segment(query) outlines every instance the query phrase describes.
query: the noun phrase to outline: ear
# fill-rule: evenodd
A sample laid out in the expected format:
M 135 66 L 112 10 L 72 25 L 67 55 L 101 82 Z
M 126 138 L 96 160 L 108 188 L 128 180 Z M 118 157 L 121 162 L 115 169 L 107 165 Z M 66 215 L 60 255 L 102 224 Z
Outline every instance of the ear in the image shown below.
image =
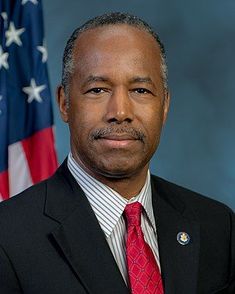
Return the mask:
M 68 106 L 66 100 L 66 96 L 64 90 L 64 89 L 60 84 L 57 88 L 57 101 L 61 117 L 64 122 L 68 123 L 69 120 L 68 115 Z
M 169 109 L 170 103 L 170 94 L 168 90 L 165 90 L 164 105 L 163 121 L 163 124 L 165 124 L 167 117 Z

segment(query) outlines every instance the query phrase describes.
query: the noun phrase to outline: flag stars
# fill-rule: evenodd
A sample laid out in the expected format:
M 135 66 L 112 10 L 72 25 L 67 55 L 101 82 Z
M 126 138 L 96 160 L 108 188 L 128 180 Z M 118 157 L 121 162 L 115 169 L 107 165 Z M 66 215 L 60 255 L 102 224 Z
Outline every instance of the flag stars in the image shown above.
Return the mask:
M 37 46 L 37 50 L 42 53 L 42 62 L 44 63 L 46 62 L 48 57 L 48 53 L 46 47 L 45 41 L 43 41 L 43 45 L 41 46 Z
M 22 89 L 24 93 L 26 93 L 28 96 L 27 102 L 30 103 L 34 100 L 35 100 L 40 103 L 43 101 L 40 95 L 40 91 L 41 93 L 46 87 L 46 85 L 42 85 L 38 86 L 36 84 L 35 79 L 32 78 L 30 82 L 30 86 L 26 87 L 25 87 Z
M 8 18 L 7 13 L 5 12 L 1 12 L 1 15 L 4 20 L 7 20 Z
M 3 67 L 7 70 L 9 67 L 7 59 L 8 59 L 9 54 L 7 52 L 3 52 L 2 46 L 0 46 L 0 69 Z
M 35 5 L 39 4 L 38 3 L 38 0 L 22 0 L 21 4 L 24 5 L 29 2 L 30 2 Z
M 6 44 L 6 46 L 10 46 L 12 43 L 16 43 L 18 46 L 22 46 L 22 42 L 21 41 L 20 36 L 25 30 L 25 28 L 16 29 L 14 23 L 12 22 L 11 21 L 8 29 L 5 34 L 7 39 Z
M 6 28 L 8 19 L 8 16 L 6 12 L 2 12 L 1 15 L 2 19 L 3 17 L 4 23 L 4 28 Z

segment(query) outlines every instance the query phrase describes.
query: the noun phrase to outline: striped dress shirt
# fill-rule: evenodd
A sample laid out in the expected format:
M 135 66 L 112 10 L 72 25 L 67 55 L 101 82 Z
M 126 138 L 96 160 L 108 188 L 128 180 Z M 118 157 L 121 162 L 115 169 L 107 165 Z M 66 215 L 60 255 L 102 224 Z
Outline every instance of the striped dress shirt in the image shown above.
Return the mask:
M 71 153 L 69 153 L 67 165 L 70 171 L 84 192 L 92 208 L 105 235 L 108 244 L 120 271 L 126 284 L 128 284 L 128 276 L 126 264 L 125 246 L 127 234 L 126 226 L 123 214 L 126 205 L 136 201 L 140 202 L 144 208 L 141 217 L 141 226 L 145 240 L 148 243 L 152 250 L 160 270 L 159 253 L 157 239 L 157 234 L 155 220 L 152 205 L 152 196 L 149 170 L 147 176 L 146 181 L 142 189 L 138 195 L 129 200 L 124 198 L 111 188 L 92 177 L 84 171 L 73 158 Z

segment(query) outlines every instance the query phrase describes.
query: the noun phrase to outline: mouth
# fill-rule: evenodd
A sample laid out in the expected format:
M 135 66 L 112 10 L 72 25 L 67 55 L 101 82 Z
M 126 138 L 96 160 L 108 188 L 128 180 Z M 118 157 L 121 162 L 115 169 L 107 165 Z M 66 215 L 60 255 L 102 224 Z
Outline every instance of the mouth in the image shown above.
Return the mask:
M 97 129 L 91 133 L 91 140 L 94 140 L 98 142 L 103 148 L 114 149 L 121 149 L 125 150 L 126 149 L 131 150 L 131 148 L 135 148 L 138 143 L 144 144 L 145 140 L 145 135 L 143 131 L 139 129 L 137 129 L 131 126 L 112 126 L 114 125 L 105 128 Z
M 133 136 L 129 134 L 121 133 L 114 134 L 110 133 L 112 134 L 101 135 L 98 139 L 114 140 L 117 141 L 133 140 L 137 140 L 138 139 Z
M 128 147 L 133 144 L 140 140 L 134 137 L 129 134 L 105 134 L 107 135 L 100 136 L 96 139 L 99 140 L 104 145 L 110 148 L 121 148 Z

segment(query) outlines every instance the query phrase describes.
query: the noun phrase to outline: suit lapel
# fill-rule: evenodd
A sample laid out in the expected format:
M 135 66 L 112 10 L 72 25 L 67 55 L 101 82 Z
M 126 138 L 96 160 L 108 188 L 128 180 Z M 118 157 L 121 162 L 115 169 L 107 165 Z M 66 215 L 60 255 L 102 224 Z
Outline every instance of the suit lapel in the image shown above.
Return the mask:
M 53 181 L 48 184 L 47 200 L 45 210 L 46 214 L 60 223 L 60 224 L 51 234 L 54 239 L 61 250 L 65 258 L 71 267 L 74 273 L 86 289 L 88 293 L 107 294 L 122 294 L 129 293 L 122 277 L 106 241 L 103 233 L 88 201 L 83 192 L 79 187 L 72 176 L 69 172 L 65 163 L 64 163 L 57 173 Z
M 48 183 L 46 203 L 45 206 L 45 214 L 59 223 L 56 229 L 51 232 L 51 235 L 62 252 L 66 260 L 79 280 L 84 286 L 88 293 L 106 294 L 125 294 L 129 293 L 100 227 L 87 199 L 68 170 L 65 161 L 55 175 Z M 165 290 L 165 294 L 182 293 L 196 294 L 199 247 L 199 226 L 190 213 L 179 200 L 174 190 L 169 190 L 169 186 L 160 180 L 152 180 L 153 206 L 157 227 L 160 258 L 162 274 Z M 177 243 L 177 234 L 180 232 L 187 232 L 191 239 L 189 244 L 184 246 Z
M 157 228 L 160 259 L 162 274 L 165 290 L 165 294 L 184 293 L 196 294 L 197 290 L 197 277 L 199 253 L 199 224 L 193 220 L 193 215 L 186 211 L 184 204 L 179 201 L 179 197 L 175 194 L 175 190 L 170 191 L 168 187 L 160 181 L 156 183 L 153 179 L 152 191 L 153 195 L 153 206 Z M 180 232 L 186 232 L 190 237 L 190 242 L 186 245 L 181 245 L 177 240 L 177 234 Z

